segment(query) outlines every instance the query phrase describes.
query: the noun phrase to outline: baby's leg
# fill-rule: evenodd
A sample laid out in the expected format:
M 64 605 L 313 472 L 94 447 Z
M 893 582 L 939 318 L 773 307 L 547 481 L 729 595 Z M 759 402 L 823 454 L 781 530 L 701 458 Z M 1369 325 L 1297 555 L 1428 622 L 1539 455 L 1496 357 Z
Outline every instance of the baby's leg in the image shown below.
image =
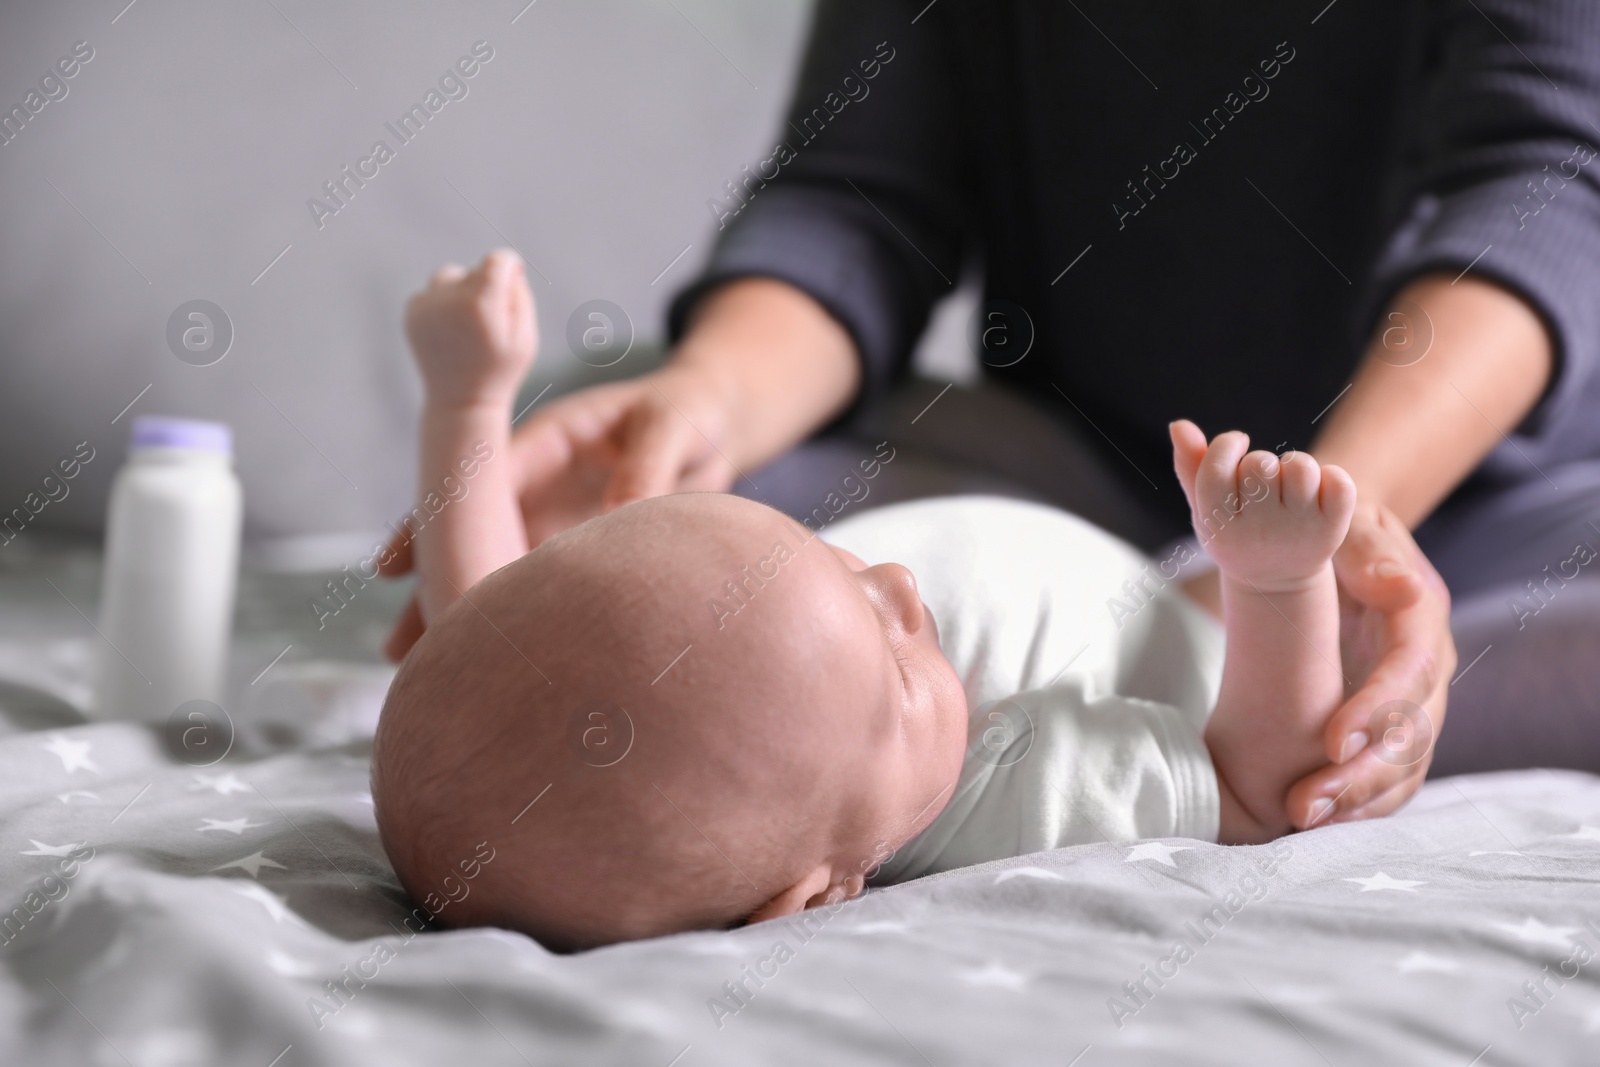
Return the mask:
M 443 267 L 407 307 L 406 332 L 424 380 L 426 394 L 421 422 L 418 505 L 405 524 L 415 540 L 420 610 L 425 624 L 486 575 L 522 556 L 529 549 L 512 473 L 509 440 L 512 409 L 517 388 L 533 360 L 536 337 L 533 306 L 520 259 L 507 251 L 491 252 L 475 270 Z
M 1224 837 L 1239 841 L 1271 839 L 1291 830 L 1284 799 L 1291 784 L 1326 762 L 1322 738 L 1327 719 L 1343 702 L 1346 684 L 1340 664 L 1338 599 L 1331 558 L 1345 537 L 1355 502 L 1355 486 L 1341 468 L 1320 466 L 1306 453 L 1291 453 L 1282 460 L 1263 450 L 1247 454 L 1248 438 L 1237 431 L 1220 435 L 1208 445 L 1195 424 L 1184 421 L 1172 425 L 1176 467 L 1191 506 L 1196 534 L 1220 570 L 1227 649 L 1220 694 L 1205 734 L 1224 799 Z

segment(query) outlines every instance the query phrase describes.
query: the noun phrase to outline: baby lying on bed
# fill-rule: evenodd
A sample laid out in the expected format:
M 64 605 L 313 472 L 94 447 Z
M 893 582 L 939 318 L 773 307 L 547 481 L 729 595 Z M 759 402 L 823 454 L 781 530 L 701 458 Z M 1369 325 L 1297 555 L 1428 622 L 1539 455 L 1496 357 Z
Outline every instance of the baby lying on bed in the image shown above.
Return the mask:
M 406 890 L 444 922 L 511 926 L 561 950 L 781 916 L 860 893 L 868 875 L 884 882 L 1068 844 L 1179 836 L 1234 843 L 1267 841 L 1290 831 L 1288 786 L 1323 763 L 1322 729 L 1343 696 L 1332 558 L 1355 505 L 1351 479 L 1303 454 L 1252 452 L 1239 432 L 1207 440 L 1191 422 L 1173 424 L 1174 461 L 1200 536 L 1221 571 L 1227 650 L 1215 621 L 1169 586 L 1152 562 L 1084 522 L 1038 505 L 979 498 L 927 501 L 878 510 L 832 527 L 826 541 L 771 508 L 726 494 L 684 494 L 632 503 L 527 549 L 507 448 L 511 405 L 536 345 L 532 300 L 516 257 L 496 251 L 473 271 L 444 267 L 408 307 L 407 330 L 428 393 L 421 426 L 422 493 L 449 497 L 417 536 L 418 592 L 427 630 L 397 673 L 377 730 L 372 783 L 382 841 Z M 495 862 L 474 862 L 486 842 Z

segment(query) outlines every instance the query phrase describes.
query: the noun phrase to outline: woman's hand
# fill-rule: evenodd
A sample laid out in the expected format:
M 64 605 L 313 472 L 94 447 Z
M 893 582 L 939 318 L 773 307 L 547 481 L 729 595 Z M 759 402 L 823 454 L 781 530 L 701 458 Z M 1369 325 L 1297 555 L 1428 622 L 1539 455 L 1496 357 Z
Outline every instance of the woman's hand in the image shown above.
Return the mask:
M 711 375 L 691 366 L 673 364 L 659 371 L 633 379 L 581 390 L 551 403 L 523 423 L 512 436 L 509 460 L 530 547 L 580 522 L 634 500 L 674 492 L 728 490 L 738 474 L 723 452 L 728 424 L 727 396 Z M 414 598 L 407 604 L 383 648 L 390 659 L 399 660 L 423 633 L 422 621 Z M 379 573 L 392 578 L 411 571 L 413 564 L 411 539 L 396 533 Z
M 852 337 L 818 303 L 795 287 L 772 279 L 750 278 L 727 283 L 702 299 L 689 329 L 667 366 L 638 378 L 584 389 L 543 406 L 514 432 L 511 444 L 512 474 L 531 547 L 572 526 L 631 501 L 672 492 L 729 490 L 743 475 L 796 444 L 843 409 L 860 387 L 860 369 Z M 414 601 L 407 604 L 385 644 L 385 655 L 400 659 L 423 633 L 422 621 Z M 410 543 L 397 535 L 379 572 L 393 578 L 412 570 Z
M 1358 488 L 1358 514 L 1333 564 L 1341 590 L 1343 662 L 1346 676 L 1362 685 L 1329 721 L 1324 751 L 1334 763 L 1306 777 L 1289 792 L 1289 816 L 1300 828 L 1391 813 L 1414 794 L 1427 773 L 1457 661 L 1449 629 L 1449 596 L 1442 580 L 1408 534 L 1408 525 L 1422 522 L 1504 437 L 1499 427 L 1517 427 L 1547 388 L 1553 368 L 1553 342 L 1537 312 L 1517 294 L 1475 274 L 1418 276 L 1395 295 L 1351 384 L 1338 399 L 1311 450 L 1319 460 L 1349 470 Z
M 512 448 L 530 546 L 594 516 L 639 499 L 676 492 L 729 490 L 739 475 L 727 453 L 733 398 L 715 376 L 693 365 L 674 363 L 659 371 L 634 379 L 585 389 L 549 404 L 515 432 Z
M 1448 689 L 1458 659 L 1449 628 L 1450 597 L 1444 583 L 1413 540 L 1403 523 L 1385 507 L 1360 505 L 1346 538 L 1333 560 L 1341 598 L 1341 648 L 1345 675 L 1361 686 L 1330 719 L 1323 739 L 1330 763 L 1293 785 L 1288 795 L 1289 818 L 1299 829 L 1390 814 L 1404 803 L 1420 788 L 1432 759 L 1433 743 L 1444 723 Z

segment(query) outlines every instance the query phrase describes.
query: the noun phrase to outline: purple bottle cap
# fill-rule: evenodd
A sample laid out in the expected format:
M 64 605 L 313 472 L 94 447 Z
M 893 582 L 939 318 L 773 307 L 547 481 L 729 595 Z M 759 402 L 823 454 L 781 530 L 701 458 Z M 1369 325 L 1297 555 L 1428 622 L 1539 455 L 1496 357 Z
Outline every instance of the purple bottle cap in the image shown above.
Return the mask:
M 130 449 L 153 447 L 181 448 L 232 454 L 232 437 L 230 427 L 224 423 L 159 416 L 141 416 L 134 419 L 131 430 Z

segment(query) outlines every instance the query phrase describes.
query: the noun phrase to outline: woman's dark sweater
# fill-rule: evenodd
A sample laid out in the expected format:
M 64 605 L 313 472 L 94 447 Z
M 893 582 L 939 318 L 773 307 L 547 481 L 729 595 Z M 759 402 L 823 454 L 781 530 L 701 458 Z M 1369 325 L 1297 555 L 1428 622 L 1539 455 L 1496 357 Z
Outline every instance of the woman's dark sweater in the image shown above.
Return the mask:
M 1600 157 L 1600 3 L 1587 0 L 1096 0 L 821 0 L 782 141 L 707 201 L 722 233 L 707 272 L 673 304 L 671 333 L 680 334 L 693 301 L 715 284 L 744 275 L 776 276 L 810 293 L 850 330 L 862 358 L 868 396 L 902 374 L 933 305 L 967 269 L 982 270 L 990 334 L 979 352 L 988 375 L 1028 393 L 1165 485 L 1168 420 L 1190 416 L 1210 433 L 1244 428 L 1261 447 L 1307 446 L 1376 329 L 1390 329 L 1397 364 L 1425 346 L 1429 325 L 1415 316 L 1379 321 L 1395 291 L 1420 273 L 1472 271 L 1518 292 L 1544 319 L 1557 349 L 1557 376 L 1537 409 L 1485 465 L 1479 479 L 1516 482 L 1570 458 L 1600 455 Z M 1181 523 L 1181 494 L 1162 494 Z

